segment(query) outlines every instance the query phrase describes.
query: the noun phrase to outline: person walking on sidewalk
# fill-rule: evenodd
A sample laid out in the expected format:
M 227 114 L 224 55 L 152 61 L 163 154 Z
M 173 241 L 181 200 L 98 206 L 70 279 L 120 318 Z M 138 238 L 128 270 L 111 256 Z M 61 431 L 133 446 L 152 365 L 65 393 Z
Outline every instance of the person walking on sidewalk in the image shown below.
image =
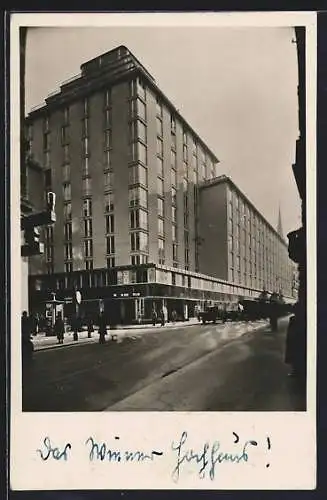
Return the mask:
M 162 309 L 161 307 L 159 315 L 161 323 L 161 326 L 165 326 L 165 315 L 163 307 Z
M 99 322 L 98 320 L 99 326 L 99 342 L 100 344 L 104 344 L 105 342 L 105 337 L 107 333 L 107 328 L 106 319 L 104 314 L 103 311 L 101 311 L 99 317 Z
M 27 311 L 23 311 L 21 319 L 21 325 L 22 347 L 22 361 L 23 375 L 27 374 L 27 372 L 31 366 L 33 359 L 33 355 L 34 347 L 33 343 L 31 339 L 31 323 L 30 319 L 27 314 Z
M 157 321 L 157 313 L 155 308 L 153 308 L 152 311 L 152 320 L 153 326 L 155 326 Z
M 91 338 L 92 336 L 92 332 L 94 332 L 93 321 L 91 316 L 89 316 L 87 324 L 88 338 Z
M 59 344 L 63 344 L 64 340 L 65 327 L 61 312 L 59 312 L 56 319 L 54 326 L 54 333 L 57 335 L 58 341 Z

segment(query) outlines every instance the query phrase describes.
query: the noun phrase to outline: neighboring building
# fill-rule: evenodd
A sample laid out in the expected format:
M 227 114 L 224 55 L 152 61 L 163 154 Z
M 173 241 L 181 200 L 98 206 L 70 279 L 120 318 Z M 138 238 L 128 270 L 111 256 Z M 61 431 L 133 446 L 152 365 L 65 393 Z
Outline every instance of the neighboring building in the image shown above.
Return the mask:
M 139 314 L 150 318 L 152 305 L 167 305 L 170 313 L 175 307 L 181 316 L 193 315 L 195 304 L 201 305 L 206 300 L 222 300 L 224 292 L 226 300 L 237 300 L 239 296 L 255 296 L 259 291 L 254 288 L 235 286 L 199 273 L 205 273 L 200 265 L 199 210 L 199 187 L 202 182 L 217 177 L 218 159 L 157 86 L 153 78 L 126 47 L 121 46 L 82 65 L 80 75 L 61 85 L 60 91 L 47 97 L 45 104 L 29 113 L 26 123 L 34 157 L 47 167 L 47 189 L 56 192 L 57 224 L 52 228 L 47 228 L 44 235 L 45 247 L 44 258 L 34 259 L 30 267 L 30 295 L 34 305 L 47 300 L 55 293 L 57 299 L 69 300 L 77 287 L 82 293 L 84 309 L 98 310 L 104 298 L 106 310 L 118 313 L 117 321 L 126 322 L 137 318 Z M 215 274 L 208 270 L 206 274 Z
M 295 267 L 293 262 L 289 259 L 287 244 L 280 234 L 269 224 L 248 199 L 229 178 L 223 175 L 212 180 L 206 181 L 199 188 L 199 230 L 200 248 L 199 259 L 201 272 L 248 287 L 263 290 L 281 292 L 286 297 L 296 297 L 293 284 Z M 278 228 L 281 233 L 281 216 L 279 212 Z

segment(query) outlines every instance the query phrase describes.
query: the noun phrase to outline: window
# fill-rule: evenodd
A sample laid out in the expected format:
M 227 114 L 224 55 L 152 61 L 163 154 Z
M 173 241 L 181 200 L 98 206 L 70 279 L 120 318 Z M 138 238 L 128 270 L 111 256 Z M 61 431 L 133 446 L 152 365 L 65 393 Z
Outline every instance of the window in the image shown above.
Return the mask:
M 140 187 L 129 188 L 129 205 L 132 206 L 140 206 L 146 208 L 147 208 L 148 204 L 148 194 L 146 190 L 144 188 Z
M 143 120 L 144 121 L 146 121 L 146 106 L 142 100 L 138 98 L 137 99 L 133 99 L 131 102 L 131 117 L 134 118 L 139 118 Z
M 115 240 L 114 236 L 107 236 L 106 239 L 106 253 L 109 254 L 114 254 L 115 252 Z
M 113 257 L 109 257 L 106 259 L 107 267 L 108 268 L 115 267 L 115 258 Z
M 46 151 L 50 149 L 50 136 L 49 132 L 45 132 L 43 135 L 43 147 L 44 151 Z
M 72 258 L 72 244 L 73 243 L 69 242 L 64 245 L 65 251 L 65 260 L 71 260 Z
M 177 191 L 175 187 L 172 187 L 171 191 L 172 193 L 172 204 L 175 205 L 177 204 Z
M 106 193 L 104 197 L 105 205 L 105 212 L 109 212 L 114 210 L 114 195 L 111 191 L 110 193 Z
M 87 239 L 89 240 L 84 240 L 84 256 L 87 257 L 93 257 L 93 243 L 91 239 Z
M 142 121 L 138 120 L 135 120 L 129 124 L 129 128 L 130 140 L 131 143 L 136 142 L 139 140 L 146 144 L 147 140 L 147 130 L 146 126 Z
M 161 137 L 163 136 L 163 123 L 161 118 L 157 117 L 156 120 L 157 135 Z
M 46 116 L 43 121 L 43 128 L 44 132 L 49 132 L 49 116 Z
M 146 144 L 147 140 L 147 130 L 145 125 L 139 120 L 137 122 L 137 137 Z
M 70 221 L 69 223 L 65 223 L 64 228 L 64 232 L 65 240 L 71 240 L 72 236 L 72 224 Z
M 87 117 L 82 120 L 82 136 L 83 138 L 88 136 L 89 134 L 89 121 Z
M 67 164 L 63 165 L 62 174 L 63 172 L 63 181 L 69 181 L 70 179 L 71 173 L 71 169 L 70 164 Z
M 183 188 L 184 192 L 187 192 L 188 188 L 188 182 L 187 178 L 184 177 L 183 180 Z
M 132 255 L 131 257 L 131 261 L 132 265 L 137 265 L 144 264 L 148 263 L 148 256 L 146 255 L 140 254 L 142 255 Z
M 184 242 L 186 247 L 189 247 L 189 235 L 188 231 L 185 230 L 184 233 Z
M 175 223 L 177 222 L 177 210 L 175 206 L 172 206 L 172 222 Z
M 83 215 L 84 217 L 88 217 L 92 216 L 92 200 L 88 198 L 88 199 L 83 200 Z
M 104 94 L 104 104 L 105 108 L 107 108 L 111 106 L 111 89 L 106 89 L 105 93 Z
M 178 247 L 176 243 L 173 243 L 173 260 L 175 263 L 178 259 Z
M 82 161 L 82 175 L 85 176 L 89 175 L 89 160 L 88 156 L 85 156 Z
M 114 233 L 114 215 L 111 214 L 106 216 L 106 233 Z
M 53 246 L 51 245 L 46 245 L 45 250 L 46 256 L 46 260 L 47 262 L 52 261 L 53 255 Z
M 131 143 L 131 161 L 139 161 L 146 165 L 147 163 L 147 149 L 145 145 L 144 146 L 141 142 Z
M 67 144 L 63 146 L 63 163 L 68 163 L 69 161 L 69 147 Z
M 200 171 L 201 173 L 201 180 L 205 180 L 206 178 L 206 168 L 205 164 L 202 164 L 201 167 Z
M 164 240 L 159 238 L 158 241 L 158 252 L 159 264 L 163 265 L 164 264 L 164 260 L 165 256 Z
M 185 130 L 183 130 L 183 145 L 186 145 L 187 147 L 187 134 Z
M 185 267 L 187 269 L 189 265 L 189 250 L 190 249 L 186 248 L 184 250 Z
M 164 223 L 163 219 L 159 218 L 158 219 L 158 235 L 160 236 L 164 236 Z
M 68 125 L 65 125 L 61 127 L 61 144 L 64 145 L 68 143 L 69 139 L 69 130 L 67 126 Z
M 46 168 L 50 168 L 51 162 L 50 152 L 49 151 L 45 151 L 44 157 L 45 159 L 45 166 Z
M 69 111 L 70 111 L 69 107 L 65 107 L 67 108 L 64 108 L 64 123 L 67 125 L 69 122 Z
M 193 136 L 192 141 L 192 152 L 193 156 L 196 156 L 197 154 L 197 144 L 195 139 Z
M 176 136 L 177 135 L 173 134 L 171 136 L 171 149 L 175 151 L 176 151 Z
M 48 226 L 47 228 L 46 226 L 45 234 L 46 242 L 49 244 L 53 243 L 53 228 L 52 226 Z
M 188 151 L 187 146 L 185 143 L 183 146 L 183 161 L 187 162 L 188 158 Z
M 158 216 L 164 217 L 164 203 L 163 199 L 158 197 L 157 202 L 158 212 Z
M 91 178 L 89 177 L 85 177 L 87 178 L 82 179 L 83 193 L 85 195 L 90 195 L 91 193 Z
M 104 112 L 104 129 L 106 130 L 111 128 L 112 122 L 112 112 L 111 108 L 106 108 Z
M 141 229 L 148 230 L 148 214 L 144 210 L 138 209 L 136 210 L 132 210 L 130 213 L 130 225 L 131 229 Z
M 197 157 L 193 155 L 192 156 L 192 167 L 195 171 L 197 168 Z
M 156 103 L 156 108 L 157 116 L 158 116 L 162 118 L 163 114 L 163 109 L 161 101 L 157 98 Z
M 110 171 L 108 171 L 104 173 L 104 186 L 105 190 L 112 189 L 114 185 L 114 172 Z
M 72 262 L 68 262 L 70 263 L 65 263 L 65 273 L 72 273 L 73 271 L 73 266 Z
M 84 221 L 84 235 L 86 238 L 91 237 L 92 237 L 92 219 L 87 219 L 85 220 Z
M 175 242 L 177 241 L 177 227 L 174 223 L 172 226 L 172 241 Z
M 66 220 L 70 220 L 72 216 L 72 210 L 71 203 L 68 203 L 64 204 L 64 217 Z
M 157 177 L 157 191 L 158 195 L 163 196 L 164 196 L 164 182 L 161 178 Z
M 176 170 L 176 152 L 173 150 L 171 150 L 171 167 Z
M 171 133 L 174 134 L 175 134 L 176 130 L 176 123 L 175 118 L 172 114 L 170 118 L 171 128 Z
M 89 100 L 86 96 L 86 98 L 84 98 L 83 105 L 83 116 L 86 117 L 89 115 Z
M 193 170 L 193 183 L 196 185 L 198 182 L 198 174 L 197 170 Z
M 147 177 L 147 168 L 142 165 L 133 165 L 129 167 L 129 183 L 130 185 L 137 184 L 141 184 L 145 186 L 147 186 L 148 182 Z
M 161 157 L 163 157 L 163 142 L 158 136 L 157 141 L 157 154 Z
M 157 175 L 161 177 L 164 177 L 164 172 L 163 159 L 158 156 L 156 157 L 157 163 Z
M 177 185 L 177 171 L 173 169 L 171 169 L 171 183 L 173 187 L 176 187 Z
M 111 168 L 111 151 L 109 150 L 105 150 L 104 153 L 104 168 L 107 169 Z
M 105 130 L 104 135 L 104 145 L 105 149 L 111 149 L 112 147 L 112 133 L 111 129 L 107 129 L 109 130 Z
M 63 192 L 64 200 L 66 201 L 71 199 L 71 184 L 69 183 L 67 183 L 63 185 Z
M 93 270 L 93 260 L 86 260 L 85 263 L 85 269 L 88 270 Z
M 147 233 L 139 232 L 134 232 L 130 234 L 131 240 L 131 251 L 138 251 L 148 252 L 148 235 Z
M 137 95 L 143 99 L 144 100 L 146 100 L 146 88 L 144 83 L 139 77 L 137 80 Z

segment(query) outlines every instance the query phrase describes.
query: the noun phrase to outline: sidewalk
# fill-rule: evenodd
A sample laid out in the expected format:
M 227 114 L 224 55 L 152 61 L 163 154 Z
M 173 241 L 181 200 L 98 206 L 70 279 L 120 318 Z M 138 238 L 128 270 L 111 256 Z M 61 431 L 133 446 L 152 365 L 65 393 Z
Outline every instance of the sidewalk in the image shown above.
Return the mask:
M 34 351 L 57 348 L 62 348 L 72 346 L 82 345 L 99 341 L 98 327 L 95 326 L 91 338 L 88 337 L 88 333 L 86 329 L 78 333 L 78 341 L 73 341 L 73 332 L 69 331 L 65 333 L 64 344 L 58 344 L 57 336 L 46 336 L 45 333 L 39 333 L 35 336 L 32 337 L 34 347 Z M 134 337 L 151 331 L 155 331 L 158 329 L 176 329 L 200 324 L 196 318 L 190 318 L 188 321 L 171 323 L 173 322 L 166 323 L 164 327 L 159 324 L 154 326 L 151 324 L 141 325 L 119 325 L 114 329 L 107 329 L 108 334 L 106 340 L 120 341 L 126 337 Z

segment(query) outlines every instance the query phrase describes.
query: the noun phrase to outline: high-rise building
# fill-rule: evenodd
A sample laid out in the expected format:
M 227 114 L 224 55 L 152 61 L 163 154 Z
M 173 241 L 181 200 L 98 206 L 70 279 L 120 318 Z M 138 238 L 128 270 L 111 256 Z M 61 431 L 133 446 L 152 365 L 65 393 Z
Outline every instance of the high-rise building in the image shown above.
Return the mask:
M 229 177 L 222 175 L 214 179 L 206 181 L 199 188 L 199 205 L 200 223 L 199 227 L 200 249 L 200 266 L 201 272 L 252 288 L 280 292 L 284 295 L 292 297 L 294 293 L 294 280 L 295 264 L 289 259 L 287 243 L 276 229 L 271 226 L 248 199 L 232 181 Z M 279 211 L 278 226 L 279 231 L 281 226 L 281 215 Z
M 199 236 L 199 185 L 204 181 L 218 177 L 218 159 L 159 88 L 154 79 L 126 47 L 121 46 L 82 65 L 80 75 L 62 84 L 58 92 L 48 96 L 44 105 L 33 110 L 25 120 L 34 155 L 47 169 L 47 187 L 56 193 L 57 224 L 45 230 L 45 257 L 31 258 L 30 275 L 30 290 L 32 302 L 36 305 L 49 299 L 50 293 L 55 293 L 57 299 L 64 300 L 72 296 L 76 288 L 82 291 L 84 310 L 97 308 L 100 303 L 112 314 L 118 314 L 117 322 L 135 320 L 140 316 L 150 318 L 153 305 L 166 305 L 170 312 L 174 307 L 181 316 L 192 314 L 197 303 L 222 298 L 223 289 L 232 297 L 253 296 L 257 293 L 254 289 L 235 287 L 211 276 L 210 268 L 205 271 L 209 276 L 200 275 L 201 243 Z

